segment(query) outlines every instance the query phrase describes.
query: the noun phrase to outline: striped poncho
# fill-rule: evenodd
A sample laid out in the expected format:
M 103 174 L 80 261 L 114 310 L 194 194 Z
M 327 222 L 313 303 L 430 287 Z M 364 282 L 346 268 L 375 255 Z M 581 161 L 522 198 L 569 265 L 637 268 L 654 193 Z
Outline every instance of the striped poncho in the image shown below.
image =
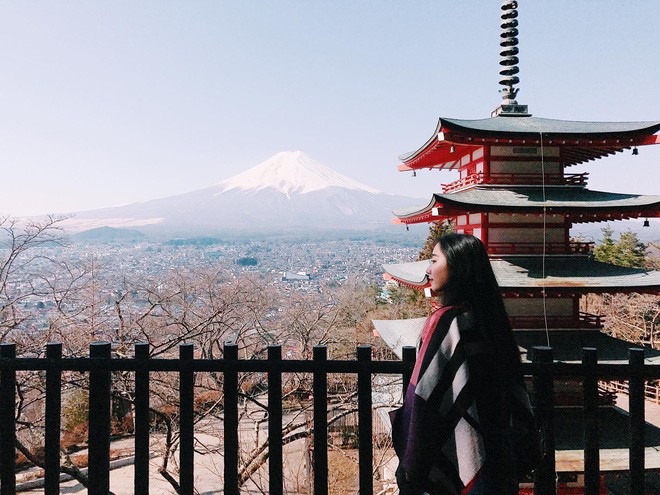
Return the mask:
M 472 314 L 463 308 L 449 306 L 435 311 L 427 320 L 421 335 L 417 359 L 404 401 L 403 407 L 394 412 L 392 418 L 394 447 L 411 486 L 401 493 L 473 495 L 509 494 L 517 492 L 514 437 L 512 415 L 514 411 L 520 412 L 529 422 L 533 419 L 529 402 L 522 380 L 503 387 L 496 378 L 497 370 L 492 368 L 497 359 L 491 359 L 493 351 L 488 349 L 475 325 Z

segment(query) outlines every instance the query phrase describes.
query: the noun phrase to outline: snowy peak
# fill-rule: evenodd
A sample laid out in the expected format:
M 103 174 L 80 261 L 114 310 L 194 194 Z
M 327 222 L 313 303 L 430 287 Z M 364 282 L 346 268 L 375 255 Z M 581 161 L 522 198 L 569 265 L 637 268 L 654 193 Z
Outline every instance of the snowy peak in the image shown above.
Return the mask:
M 322 165 L 301 151 L 293 152 L 280 152 L 263 162 L 218 184 L 219 194 L 229 190 L 236 189 L 244 191 L 255 191 L 268 188 L 273 188 L 290 198 L 292 194 L 303 194 L 328 188 L 333 187 L 364 191 L 374 194 L 381 192 L 360 183 Z

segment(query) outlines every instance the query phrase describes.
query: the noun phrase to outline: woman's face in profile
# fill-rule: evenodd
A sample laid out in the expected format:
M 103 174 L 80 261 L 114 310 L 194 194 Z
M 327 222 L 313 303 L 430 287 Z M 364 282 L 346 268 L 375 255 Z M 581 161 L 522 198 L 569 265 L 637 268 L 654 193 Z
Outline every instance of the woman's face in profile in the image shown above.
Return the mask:
M 426 272 L 430 282 L 432 291 L 441 291 L 442 287 L 444 287 L 449 278 L 449 272 L 446 258 L 441 249 L 439 244 L 436 244 L 433 250 L 431 262 Z

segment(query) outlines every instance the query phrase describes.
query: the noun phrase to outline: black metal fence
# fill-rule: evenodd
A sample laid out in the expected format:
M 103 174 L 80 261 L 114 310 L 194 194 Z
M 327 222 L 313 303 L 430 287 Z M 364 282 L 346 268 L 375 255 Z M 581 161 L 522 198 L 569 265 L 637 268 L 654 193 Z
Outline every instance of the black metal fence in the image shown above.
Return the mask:
M 194 359 L 192 343 L 179 345 L 179 359 L 150 359 L 148 344 L 136 344 L 134 358 L 112 358 L 110 343 L 92 343 L 89 358 L 63 358 L 61 344 L 48 344 L 45 358 L 16 358 L 14 344 L 0 344 L 0 495 L 14 494 L 16 490 L 16 370 L 46 371 L 45 416 L 45 495 L 59 494 L 62 372 L 81 371 L 89 374 L 89 437 L 95 440 L 89 443 L 88 459 L 89 495 L 106 495 L 109 490 L 111 375 L 112 371 L 131 371 L 135 373 L 135 463 L 134 494 L 149 494 L 149 407 L 150 373 L 160 371 L 178 373 L 180 401 L 180 444 L 179 448 L 180 494 L 192 495 L 194 490 L 194 379 L 197 372 L 223 373 L 224 401 L 224 494 L 239 494 L 238 464 L 239 440 L 238 436 L 239 372 L 265 372 L 268 377 L 268 470 L 269 494 L 283 494 L 282 407 L 282 374 L 296 372 L 312 373 L 313 379 L 313 489 L 315 495 L 328 494 L 327 416 L 328 373 L 357 374 L 359 459 L 359 493 L 373 494 L 372 391 L 372 375 L 377 374 L 402 375 L 404 391 L 415 361 L 415 348 L 404 348 L 403 361 L 373 361 L 370 346 L 358 346 L 356 360 L 328 360 L 326 346 L 315 346 L 312 360 L 282 360 L 280 345 L 269 346 L 267 360 L 239 359 L 237 345 L 225 343 L 223 359 Z M 629 381 L 629 427 L 630 495 L 644 495 L 645 446 L 644 385 L 646 380 L 660 379 L 660 365 L 645 365 L 643 349 L 631 349 L 629 362 L 621 364 L 598 363 L 595 349 L 584 348 L 582 363 L 554 363 L 551 348 L 537 346 L 534 350 L 534 362 L 524 364 L 525 373 L 533 377 L 534 407 L 543 439 L 543 462 L 535 472 L 534 494 L 556 494 L 554 423 L 554 381 L 559 378 L 580 379 L 583 383 L 585 495 L 597 495 L 599 491 L 599 467 L 598 380 Z

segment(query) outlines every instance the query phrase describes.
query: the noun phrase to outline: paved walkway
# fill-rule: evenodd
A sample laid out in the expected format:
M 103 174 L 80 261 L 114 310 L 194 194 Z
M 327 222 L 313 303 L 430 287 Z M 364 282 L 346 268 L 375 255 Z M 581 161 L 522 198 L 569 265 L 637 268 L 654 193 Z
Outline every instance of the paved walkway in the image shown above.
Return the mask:
M 660 428 L 660 404 L 656 404 L 648 400 L 645 400 L 645 421 L 659 428 Z M 616 406 L 626 411 L 629 411 L 629 397 L 627 394 L 619 393 L 616 400 Z

